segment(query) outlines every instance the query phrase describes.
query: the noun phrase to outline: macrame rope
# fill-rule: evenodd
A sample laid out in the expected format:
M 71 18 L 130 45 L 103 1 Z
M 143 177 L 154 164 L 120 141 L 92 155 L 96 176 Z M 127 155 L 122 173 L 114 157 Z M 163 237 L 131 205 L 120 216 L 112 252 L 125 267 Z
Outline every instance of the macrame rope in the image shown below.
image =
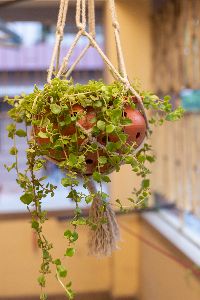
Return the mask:
M 58 78 L 64 73 L 66 69 L 70 58 L 72 54 L 75 47 L 79 40 L 82 35 L 82 28 L 77 34 L 74 40 L 69 49 L 67 54 L 64 58 L 61 66 L 56 76 Z
M 74 62 L 68 71 L 66 72 L 65 77 L 68 78 L 71 74 L 75 68 L 76 66 L 81 60 L 84 56 L 91 45 L 89 42 L 81 52 L 80 54 Z
M 86 4 L 85 0 L 77 0 L 76 11 L 76 25 L 79 30 L 85 30 L 86 26 Z
M 69 0 L 61 0 L 57 23 L 56 34 L 56 38 L 54 47 L 51 59 L 47 77 L 47 82 L 50 82 L 52 77 L 55 59 L 57 60 L 56 65 L 57 65 L 56 69 L 58 69 L 59 60 L 60 52 L 60 47 L 63 37 L 65 24 L 66 22 L 66 17 L 68 8 Z
M 112 23 L 114 30 L 116 47 L 117 51 L 118 60 L 119 70 L 123 77 L 127 80 L 128 80 L 128 78 L 125 65 L 122 49 L 121 45 L 120 34 L 120 28 L 117 17 L 115 5 L 115 1 L 113 0 L 109 0 L 110 12 L 111 10 Z
M 119 228 L 115 216 L 115 214 L 110 204 L 111 203 L 103 203 L 102 199 L 97 195 L 97 191 L 93 180 L 89 179 L 87 186 L 91 194 L 96 194 L 95 198 L 92 203 L 90 210 L 90 219 L 96 226 L 95 230 L 90 230 L 88 245 L 89 247 L 89 254 L 97 256 L 106 256 L 110 255 L 113 251 L 117 249 L 117 243 L 120 239 Z M 102 223 L 101 220 L 106 220 L 106 223 Z
M 94 39 L 96 34 L 95 31 L 95 7 L 94 0 L 88 0 L 88 16 L 89 22 L 88 20 L 89 24 L 89 34 L 91 34 L 91 35 Z
M 123 82 L 124 80 L 122 76 L 121 76 L 117 70 L 113 65 L 106 55 L 104 53 L 100 47 L 99 46 L 95 39 L 87 32 L 85 30 L 84 34 L 90 41 L 92 46 L 95 48 L 102 58 L 110 70 L 113 74 L 116 79 L 121 81 Z

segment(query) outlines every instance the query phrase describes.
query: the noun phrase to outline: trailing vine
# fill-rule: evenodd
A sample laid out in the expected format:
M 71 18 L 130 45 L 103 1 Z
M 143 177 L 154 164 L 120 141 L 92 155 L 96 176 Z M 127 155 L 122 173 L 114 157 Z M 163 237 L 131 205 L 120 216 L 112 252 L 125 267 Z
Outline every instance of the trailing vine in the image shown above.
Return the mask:
M 9 150 L 14 159 L 12 166 L 5 166 L 9 172 L 15 168 L 17 175 L 17 184 L 22 188 L 21 202 L 26 205 L 31 217 L 31 225 L 37 236 L 38 246 L 41 250 L 42 258 L 38 280 L 41 290 L 40 300 L 46 300 L 47 296 L 45 290 L 47 276 L 54 267 L 57 280 L 64 289 L 68 298 L 73 300 L 74 294 L 69 280 L 64 283 L 64 278 L 68 279 L 67 270 L 59 258 L 54 258 L 51 253 L 53 246 L 43 234 L 43 225 L 47 218 L 47 212 L 42 210 L 42 201 L 49 195 L 53 198 L 57 186 L 47 182 L 47 177 L 38 176 L 40 170 L 45 167 L 46 161 L 50 160 L 57 164 L 64 173 L 61 183 L 66 189 L 66 201 L 72 200 L 76 206 L 74 216 L 71 222 L 71 227 L 66 229 L 64 233 L 67 243 L 64 256 L 71 257 L 75 254 L 75 243 L 78 238 L 78 226 L 87 225 L 94 231 L 98 225 L 90 216 L 83 218 L 80 206 L 80 202 L 91 204 L 97 196 L 101 201 L 101 208 L 105 211 L 108 201 L 109 195 L 103 191 L 102 184 L 110 182 L 109 172 L 114 171 L 119 172 L 121 165 L 126 164 L 130 165 L 134 173 L 141 178 L 141 184 L 138 190 L 134 189 L 129 199 L 130 207 L 123 207 L 122 199 L 116 199 L 115 205 L 123 211 L 135 208 L 146 207 L 150 193 L 150 187 L 148 163 L 152 163 L 155 159 L 150 144 L 145 141 L 138 152 L 138 146 L 136 142 L 130 142 L 124 129 L 132 123 L 125 113 L 125 108 L 128 107 L 133 110 L 139 110 L 137 103 L 137 98 L 124 88 L 122 83 L 117 82 L 107 85 L 100 81 L 89 81 L 86 85 L 76 84 L 69 80 L 55 78 L 49 83 L 45 84 L 41 91 L 36 85 L 32 94 L 5 99 L 12 107 L 8 113 L 13 122 L 7 126 L 8 135 L 13 141 L 13 147 Z M 179 107 L 173 111 L 168 95 L 162 99 L 147 91 L 140 91 L 140 87 L 135 84 L 134 88 L 141 96 L 146 109 L 154 112 L 148 122 L 152 125 L 161 125 L 165 121 L 175 121 L 181 118 L 184 110 Z M 26 170 L 20 170 L 16 137 L 25 138 L 27 143 L 26 156 Z M 96 193 L 87 193 L 87 186 L 92 177 L 99 188 Z M 84 187 L 81 191 L 77 190 L 79 183 Z M 97 222 L 104 223 L 108 222 L 103 218 Z M 149 136 L 153 130 L 149 128 Z M 97 162 L 93 165 L 91 161 Z

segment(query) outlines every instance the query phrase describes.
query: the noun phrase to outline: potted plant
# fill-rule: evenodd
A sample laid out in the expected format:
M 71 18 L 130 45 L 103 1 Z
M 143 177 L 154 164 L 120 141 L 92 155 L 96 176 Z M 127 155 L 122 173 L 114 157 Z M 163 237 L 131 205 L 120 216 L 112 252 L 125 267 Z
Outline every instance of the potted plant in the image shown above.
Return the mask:
M 106 213 L 110 206 L 108 201 L 109 196 L 102 189 L 102 183 L 111 181 L 108 174 L 114 170 L 118 172 L 123 164 L 131 165 L 132 171 L 141 177 L 141 185 L 139 189 L 134 191 L 130 198 L 130 208 L 140 208 L 146 206 L 150 190 L 148 163 L 155 161 L 150 146 L 147 142 L 147 137 L 153 131 L 147 126 L 162 124 L 164 120 L 173 121 L 179 119 L 184 111 L 179 107 L 173 111 L 168 96 L 161 99 L 150 92 L 142 91 L 133 84 L 135 90 L 141 95 L 144 107 L 148 110 L 154 111 L 148 123 L 139 107 L 137 98 L 118 81 L 108 85 L 101 81 L 90 81 L 86 84 L 74 84 L 72 80 L 67 80 L 63 78 L 54 78 L 40 90 L 36 85 L 32 94 L 5 99 L 12 107 L 8 113 L 13 121 L 7 128 L 9 137 L 13 140 L 13 146 L 10 150 L 10 154 L 14 156 L 14 163 L 10 166 L 6 166 L 7 170 L 15 169 L 17 173 L 17 182 L 23 190 L 20 200 L 26 205 L 31 216 L 31 226 L 37 235 L 38 245 L 42 252 L 42 261 L 38 281 L 41 287 L 45 288 L 46 276 L 51 270 L 51 265 L 55 266 L 57 279 L 65 289 L 67 296 L 72 300 L 73 294 L 70 283 L 63 284 L 62 279 L 66 277 L 67 271 L 59 258 L 53 258 L 51 253 L 52 245 L 43 234 L 43 224 L 47 219 L 47 212 L 42 210 L 42 200 L 48 195 L 53 197 L 56 186 L 48 183 L 45 177 L 40 178 L 36 175 L 40 169 L 44 168 L 47 160 L 54 162 L 65 172 L 61 181 L 62 185 L 67 188 L 65 197 L 76 203 L 76 207 L 74 217 L 71 222 L 71 227 L 65 231 L 64 235 L 68 241 L 68 246 L 65 252 L 65 256 L 72 257 L 75 252 L 74 244 L 78 238 L 78 225 L 88 225 L 94 234 L 91 242 L 91 252 L 95 252 L 98 245 L 94 247 L 94 241 L 98 244 L 99 232 L 102 228 L 102 224 L 107 224 Z M 16 142 L 16 136 L 26 139 L 27 143 L 26 155 L 27 159 L 27 168 L 23 171 L 19 169 L 18 160 L 18 150 Z M 116 224 L 113 220 L 114 228 L 110 235 L 114 235 L 108 242 L 106 253 L 100 249 L 98 254 L 106 254 L 115 247 L 118 236 Z M 92 213 L 87 217 L 82 217 L 79 205 L 81 201 L 91 204 Z M 89 188 L 90 193 L 79 192 L 76 188 L 80 181 L 84 188 Z M 116 204 L 120 209 L 124 210 L 121 199 L 117 199 Z M 47 299 L 46 295 L 42 290 L 41 299 Z M 94 187 L 92 180 L 98 185 L 98 190 Z M 111 210 L 110 214 L 112 220 L 113 214 Z M 25 124 L 25 130 L 21 124 Z

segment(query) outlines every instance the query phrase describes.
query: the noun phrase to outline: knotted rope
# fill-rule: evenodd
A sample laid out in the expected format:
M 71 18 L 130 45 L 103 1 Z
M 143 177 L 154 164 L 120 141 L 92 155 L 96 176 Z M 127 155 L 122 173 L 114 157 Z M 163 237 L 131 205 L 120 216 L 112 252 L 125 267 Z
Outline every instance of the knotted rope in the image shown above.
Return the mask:
M 55 43 L 49 68 L 47 78 L 47 82 L 50 82 L 53 74 L 54 63 L 56 59 L 56 71 L 57 71 L 59 63 L 60 50 L 60 46 L 63 38 L 64 33 L 64 29 L 66 21 L 66 17 L 68 8 L 69 0 L 61 0 L 60 3 L 60 7 L 58 16 L 56 32 L 56 36 Z
M 118 225 L 116 221 L 115 214 L 112 208 L 110 203 L 103 203 L 101 198 L 98 196 L 96 196 L 92 203 L 90 210 L 90 218 L 93 223 L 96 224 L 97 228 L 90 231 L 88 244 L 89 246 L 89 253 L 92 255 L 102 256 L 106 256 L 110 255 L 113 251 L 117 249 L 117 243 L 120 238 L 119 229 Z M 96 188 L 94 182 L 90 179 L 87 185 L 89 190 L 91 194 L 96 194 Z M 105 222 L 102 224 L 102 220 Z

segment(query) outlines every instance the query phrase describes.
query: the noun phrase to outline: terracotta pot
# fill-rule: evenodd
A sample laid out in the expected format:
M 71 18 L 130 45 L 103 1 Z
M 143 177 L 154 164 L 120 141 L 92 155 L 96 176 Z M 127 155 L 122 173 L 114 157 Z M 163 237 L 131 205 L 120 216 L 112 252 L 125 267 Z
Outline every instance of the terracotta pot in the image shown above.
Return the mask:
M 144 118 L 140 111 L 133 109 L 129 106 L 126 106 L 124 110 L 124 115 L 125 117 L 130 119 L 132 124 L 124 126 L 124 133 L 128 135 L 127 140 L 128 143 L 130 144 L 135 142 L 138 148 L 138 146 L 140 146 L 143 141 L 144 140 L 147 128 L 146 127 L 146 123 Z
M 97 152 L 88 152 L 86 155 L 85 161 L 86 163 L 86 170 L 85 175 L 92 175 L 94 171 L 98 171 L 98 157 Z M 110 169 L 111 165 L 108 163 L 107 162 L 104 166 L 100 167 L 100 172 L 102 173 L 106 172 Z M 105 152 L 103 150 L 99 150 L 99 156 L 106 156 Z
M 143 116 L 138 109 L 134 109 L 127 105 L 124 109 L 123 115 L 131 120 L 131 124 L 127 125 L 124 125 L 123 129 L 125 134 L 127 135 L 127 143 L 131 144 L 135 143 L 137 148 L 141 144 L 145 137 L 146 131 L 146 125 L 145 120 Z M 88 130 L 92 129 L 95 124 L 94 119 L 96 116 L 96 112 L 92 107 L 88 107 L 85 109 L 80 105 L 77 104 L 72 107 L 71 112 L 71 116 L 75 115 L 80 114 L 80 118 L 78 118 L 77 124 L 74 122 L 67 126 L 61 127 L 61 132 L 63 136 L 70 136 L 76 133 L 79 126 L 76 126 L 79 124 L 83 129 Z M 97 152 L 87 152 L 85 159 L 86 164 L 86 168 L 85 175 L 92 175 L 93 171 L 98 171 L 98 157 Z M 101 145 L 106 146 L 107 142 L 114 142 L 114 143 L 119 141 L 118 136 L 114 133 L 109 134 L 101 133 L 97 136 L 97 140 Z M 61 149 L 49 149 L 49 158 L 52 158 L 59 162 L 65 159 L 65 154 L 68 155 L 68 149 L 67 146 L 65 152 Z M 112 165 L 108 163 L 100 168 L 100 173 L 108 173 L 111 169 Z M 42 145 L 51 143 L 49 138 L 44 139 L 37 137 L 36 139 L 38 144 Z M 46 132 L 46 128 L 41 128 L 34 126 L 36 134 L 40 131 Z M 80 146 L 86 141 L 86 137 L 84 138 L 78 138 L 78 146 Z M 99 149 L 99 156 L 106 156 L 106 152 L 102 149 Z M 133 102 L 137 105 L 137 98 L 133 96 Z M 60 121 L 64 120 L 64 116 L 60 116 Z M 58 125 L 54 124 L 54 129 L 58 129 Z
M 118 135 L 113 134 L 109 134 L 104 133 L 100 134 L 97 138 L 97 141 L 104 146 L 106 146 L 107 142 L 114 142 L 114 143 L 118 141 L 119 140 L 117 136 Z
M 82 127 L 86 130 L 88 130 L 94 126 L 94 124 L 93 120 L 96 116 L 96 115 L 95 111 L 91 108 L 89 107 L 86 112 L 77 122 Z M 64 154 L 64 150 L 51 150 L 50 148 L 49 153 L 49 157 L 61 161 L 65 159 L 65 154 L 66 152 L 67 154 L 67 149 L 66 149 Z M 68 136 L 72 135 L 76 133 L 76 127 L 75 123 L 71 123 L 70 125 L 66 126 L 61 129 L 61 132 L 63 136 Z M 77 104 L 73 106 L 71 111 L 71 115 L 75 115 L 78 113 L 84 113 L 84 110 L 85 111 L 83 107 Z M 43 145 L 46 144 L 51 143 L 49 138 L 43 138 L 37 137 L 36 140 L 39 145 Z M 46 129 L 45 128 L 41 128 L 37 126 L 34 126 L 34 130 L 37 135 L 40 131 L 41 131 L 45 133 Z M 83 138 L 78 138 L 77 142 L 79 146 L 86 140 Z M 58 129 L 58 125 L 54 123 L 53 129 Z M 61 117 L 61 122 L 63 118 L 65 117 Z
M 78 122 L 83 128 L 87 130 L 91 129 L 94 125 L 95 122 L 93 120 L 96 116 L 96 114 L 93 108 L 92 107 L 88 107 L 86 110 L 86 114 L 79 120 L 78 121 Z M 78 107 L 80 107 L 82 112 L 84 112 L 84 109 L 80 106 Z M 78 108 L 74 108 L 76 107 L 74 105 L 73 110 L 74 112 L 74 109 L 76 109 Z

